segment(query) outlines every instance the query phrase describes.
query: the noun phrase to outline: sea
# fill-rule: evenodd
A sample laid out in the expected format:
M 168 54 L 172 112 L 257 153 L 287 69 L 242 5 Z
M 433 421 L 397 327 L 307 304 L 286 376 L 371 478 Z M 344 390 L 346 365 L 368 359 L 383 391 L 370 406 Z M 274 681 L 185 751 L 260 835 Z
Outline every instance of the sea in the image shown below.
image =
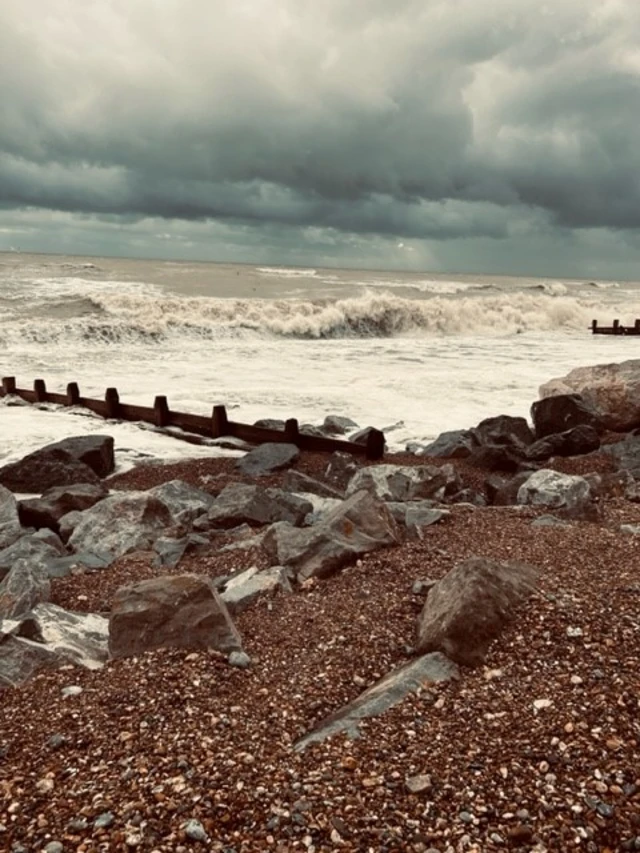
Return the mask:
M 78 382 L 82 396 L 103 398 L 106 387 L 117 387 L 122 402 L 151 406 L 156 395 L 167 395 L 170 409 L 208 415 L 215 404 L 225 404 L 231 420 L 252 423 L 259 418 L 297 418 L 300 423 L 320 424 L 327 414 L 348 416 L 363 427 L 371 425 L 384 430 L 390 450 L 403 450 L 410 442 L 429 442 L 442 431 L 473 426 L 486 417 L 499 414 L 528 416 L 541 384 L 578 366 L 622 361 L 640 355 L 640 337 L 592 336 L 589 326 L 593 318 L 608 326 L 615 317 L 627 326 L 640 316 L 639 282 L 550 279 L 504 276 L 289 267 L 0 253 L 0 374 L 16 377 L 18 387 L 32 388 L 35 379 L 44 379 L 49 391 L 65 392 L 67 382 Z M 8 463 L 48 443 L 73 435 L 107 432 L 115 437 L 118 468 L 124 469 L 144 459 L 173 460 L 226 453 L 217 447 L 195 446 L 136 423 L 106 422 L 82 409 L 16 404 L 0 398 L 0 464 Z

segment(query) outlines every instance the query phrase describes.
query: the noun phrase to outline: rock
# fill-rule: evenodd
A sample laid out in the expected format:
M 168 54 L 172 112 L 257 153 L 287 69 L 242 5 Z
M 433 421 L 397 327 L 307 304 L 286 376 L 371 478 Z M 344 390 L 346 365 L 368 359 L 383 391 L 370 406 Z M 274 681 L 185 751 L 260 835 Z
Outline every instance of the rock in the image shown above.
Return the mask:
M 118 588 L 113 601 L 109 622 L 109 647 L 112 657 L 129 657 L 157 647 L 212 648 L 225 652 L 241 649 L 241 639 L 224 603 L 218 594 L 211 580 L 201 576 L 187 574 L 159 577 Z
M 66 438 L 50 446 L 60 448 L 70 453 L 73 458 L 86 465 L 92 469 L 98 477 L 104 478 L 112 474 L 115 469 L 114 440 L 112 436 L 95 434 Z
M 19 519 L 17 502 L 13 494 L 5 486 L 0 485 L 0 549 L 3 549 L 15 542 L 23 533 Z
M 13 565 L 20 560 L 25 560 L 32 564 L 37 564 L 46 567 L 49 561 L 56 559 L 66 552 L 61 541 L 52 534 L 53 541 L 50 541 L 34 533 L 22 536 L 22 537 L 0 552 L 0 580 L 4 579 Z
M 629 471 L 635 479 L 640 479 L 640 435 L 630 434 L 621 441 L 602 446 L 602 451 L 611 456 L 616 466 L 619 470 Z
M 457 473 L 452 465 L 446 464 L 440 467 L 426 465 L 411 467 L 386 464 L 361 467 L 348 484 L 346 492 L 348 496 L 364 489 L 370 492 L 382 500 L 394 502 L 415 500 L 428 498 L 442 500 L 446 494 L 452 494 L 460 489 L 461 482 Z
M 563 433 L 579 426 L 590 426 L 599 436 L 604 430 L 604 425 L 599 411 L 591 404 L 586 401 L 578 394 L 559 394 L 546 397 L 533 403 L 531 407 L 531 415 L 534 427 L 535 435 L 538 440 L 547 436 Z
M 213 503 L 207 515 L 208 527 L 219 528 L 231 528 L 245 523 L 257 525 L 271 524 L 278 521 L 287 521 L 295 526 L 302 525 L 308 513 L 313 512 L 313 505 L 308 501 L 296 495 L 287 493 L 279 489 L 239 483 L 231 483 L 223 489 Z
M 433 507 L 430 501 L 410 501 L 408 502 L 387 502 L 387 506 L 397 523 L 406 528 L 410 538 L 417 539 L 423 539 L 423 529 L 451 515 L 448 510 Z
M 293 470 L 288 470 L 284 475 L 282 482 L 283 489 L 291 492 L 307 494 L 313 494 L 323 497 L 341 499 L 345 496 L 342 491 L 337 489 L 330 485 L 319 481 L 301 472 Z
M 476 446 L 476 441 L 471 430 L 454 430 L 441 433 L 434 441 L 420 449 L 416 455 L 423 456 L 449 458 L 464 458 L 469 456 L 474 446 Z
M 16 561 L 0 585 L 0 619 L 11 619 L 23 614 L 33 608 L 36 604 L 48 600 L 50 593 L 50 585 L 47 573 L 41 564 L 23 558 Z
M 389 673 L 376 683 L 363 692 L 360 696 L 321 722 L 310 732 L 298 740 L 294 745 L 295 751 L 301 752 L 311 744 L 320 743 L 339 732 L 345 732 L 351 740 L 360 736 L 358 722 L 362 719 L 379 715 L 398 704 L 407 696 L 430 685 L 459 678 L 459 670 L 456 664 L 439 652 L 435 652 L 418 658 L 403 665 Z
M 13 492 L 39 494 L 52 487 L 84 483 L 99 483 L 100 479 L 90 467 L 74 457 L 71 452 L 56 445 L 49 445 L 30 454 L 18 461 L 0 468 L 0 483 Z
M 534 590 L 538 574 L 534 567 L 518 562 L 498 562 L 480 557 L 472 557 L 458 564 L 430 590 L 419 620 L 418 646 L 419 652 L 441 651 L 458 664 L 474 666 L 483 662 L 491 642 L 514 617 L 517 610 Z
M 503 446 L 521 448 L 533 443 L 534 435 L 525 418 L 502 415 L 486 418 L 470 431 L 475 443 L 482 445 L 495 446 Z
M 215 498 L 207 492 L 190 485 L 183 481 L 176 479 L 159 485 L 148 490 L 146 493 L 161 500 L 168 508 L 174 524 L 188 526 L 192 524 L 194 520 L 208 511 L 214 503 Z
M 520 487 L 531 475 L 531 471 L 525 471 L 516 474 L 510 477 L 506 477 L 495 474 L 489 476 L 485 481 L 485 489 L 489 503 L 496 506 L 508 506 L 517 504 L 518 491 Z
M 58 578 L 65 577 L 73 573 L 83 573 L 86 571 L 95 571 L 107 568 L 110 566 L 114 558 L 109 553 L 99 553 L 79 552 L 76 554 L 57 557 L 48 559 L 44 564 L 49 578 Z
M 519 471 L 526 458 L 526 450 L 524 446 L 508 445 L 482 445 L 474 448 L 468 458 L 469 463 L 475 467 L 493 472 L 515 473 Z
M 358 429 L 358 424 L 348 417 L 333 415 L 326 416 L 322 425 L 322 429 L 326 434 L 335 435 L 343 435 L 350 431 Z
M 63 516 L 58 523 L 58 534 L 63 542 L 68 542 L 68 541 L 76 527 L 84 519 L 81 511 L 72 511 Z
M 338 451 L 331 455 L 325 472 L 325 477 L 329 484 L 343 493 L 348 484 L 358 470 L 359 466 L 352 455 Z
M 185 537 L 177 538 L 161 537 L 155 541 L 153 547 L 157 555 L 154 559 L 153 566 L 157 568 L 175 568 L 187 551 L 192 551 L 204 548 L 210 546 L 210 542 L 207 537 L 194 533 L 192 533 Z
M 600 449 L 600 438 L 598 433 L 593 427 L 586 425 L 580 425 L 561 433 L 549 435 L 536 441 L 527 447 L 526 454 L 528 459 L 539 461 L 547 460 L 552 456 L 559 456 L 566 457 L 587 454 Z
M 568 527 L 571 525 L 566 521 L 561 520 L 555 516 L 547 514 L 538 517 L 531 522 L 531 527 Z
M 430 590 L 434 587 L 437 581 L 432 579 L 419 579 L 413 582 L 412 589 L 412 595 L 421 595 L 423 596 L 428 594 Z
M 363 445 L 367 445 L 371 432 L 377 432 L 376 428 L 369 426 L 362 429 L 350 436 L 349 440 L 354 443 Z
M 185 824 L 184 829 L 185 834 L 190 840 L 200 842 L 206 842 L 208 838 L 207 834 L 202 824 L 198 820 L 192 819 Z
M 59 528 L 59 520 L 68 513 L 74 511 L 81 512 L 93 506 L 108 495 L 108 491 L 102 483 L 79 483 L 74 485 L 58 486 L 48 489 L 38 498 L 21 500 L 18 505 L 19 515 L 22 525 L 37 528 L 48 528 L 58 533 Z
M 518 504 L 555 509 L 562 517 L 590 520 L 596 520 L 599 516 L 598 506 L 594 501 L 594 496 L 589 482 L 583 477 L 565 474 L 550 469 L 543 469 L 532 474 L 520 487 L 518 491 Z
M 265 443 L 256 448 L 243 457 L 237 460 L 235 467 L 244 474 L 254 477 L 264 476 L 289 467 L 295 463 L 299 456 L 299 450 L 296 445 L 287 443 Z
M 38 671 L 44 668 L 54 667 L 58 665 L 59 661 L 56 654 L 45 646 L 39 643 L 7 635 L 0 643 L 0 688 L 15 687 L 26 682 Z
M 46 645 L 48 650 L 55 654 L 60 664 L 72 663 L 91 669 L 100 668 L 108 656 L 108 619 L 98 614 L 72 612 L 51 603 L 40 603 L 29 612 L 23 615 L 15 632 L 16 636 Z
M 294 569 L 299 582 L 314 576 L 323 577 L 339 570 L 362 554 L 399 543 L 399 531 L 396 523 L 385 504 L 366 491 L 355 493 L 311 528 L 298 529 L 285 522 L 276 523 L 267 532 L 263 540 L 263 547 L 274 563 Z
M 255 567 L 250 568 L 232 577 L 224 586 L 221 596 L 230 614 L 234 615 L 252 605 L 261 595 L 272 594 L 279 590 L 289 593 L 292 589 L 286 569 L 280 566 L 275 566 L 268 569 L 260 571 Z
M 263 419 L 259 419 L 254 422 L 254 426 L 266 429 L 269 429 L 278 431 L 283 432 L 285 427 L 285 420 L 264 418 Z
M 148 550 L 165 529 L 171 526 L 173 522 L 170 511 L 163 502 L 145 492 L 124 492 L 112 494 L 82 514 L 82 520 L 75 526 L 68 543 L 74 552 L 107 552 L 115 558 L 135 550 Z
M 230 666 L 242 669 L 246 669 L 250 667 L 251 663 L 250 657 L 243 651 L 232 651 L 229 655 L 228 662 Z
M 618 431 L 628 431 L 640 425 L 640 360 L 629 360 L 623 362 L 575 368 L 563 377 L 552 379 L 539 388 L 540 397 L 544 399 L 561 394 L 579 394 L 585 403 L 599 413 L 603 424 L 608 429 Z

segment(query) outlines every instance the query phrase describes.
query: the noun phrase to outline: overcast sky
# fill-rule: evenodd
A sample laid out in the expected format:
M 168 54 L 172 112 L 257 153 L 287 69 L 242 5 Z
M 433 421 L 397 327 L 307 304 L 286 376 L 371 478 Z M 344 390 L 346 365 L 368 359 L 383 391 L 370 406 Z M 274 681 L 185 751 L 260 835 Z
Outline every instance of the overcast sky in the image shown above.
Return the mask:
M 0 249 L 260 262 L 640 279 L 640 0 L 225 0 L 0 0 Z

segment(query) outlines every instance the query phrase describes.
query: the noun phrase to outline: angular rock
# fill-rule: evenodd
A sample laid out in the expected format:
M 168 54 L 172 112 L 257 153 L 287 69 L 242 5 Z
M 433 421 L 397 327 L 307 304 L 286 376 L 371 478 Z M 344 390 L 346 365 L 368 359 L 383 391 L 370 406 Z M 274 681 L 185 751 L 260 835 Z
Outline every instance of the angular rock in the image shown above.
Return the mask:
M 409 502 L 387 502 L 387 506 L 397 523 L 406 528 L 409 538 L 420 540 L 424 538 L 424 529 L 450 515 L 450 511 L 433 507 L 430 501 L 411 501 Z
M 400 538 L 398 526 L 386 505 L 368 492 L 361 491 L 355 493 L 311 528 L 298 529 L 285 522 L 278 523 L 269 528 L 263 540 L 263 547 L 274 564 L 294 569 L 299 582 L 313 576 L 322 577 L 335 573 L 362 554 L 398 543 Z
M 195 519 L 204 514 L 211 508 L 215 499 L 212 495 L 183 481 L 176 479 L 159 485 L 148 490 L 147 494 L 157 498 L 163 502 L 169 510 L 174 523 L 187 526 L 191 525 Z
M 438 458 L 464 458 L 469 456 L 473 448 L 477 443 L 471 430 L 454 430 L 441 433 L 434 441 L 421 448 L 416 455 Z
M 261 418 L 255 421 L 254 426 L 263 428 L 268 429 L 280 431 L 284 431 L 285 425 L 285 421 L 280 419 Z
M 417 466 L 400 466 L 388 464 L 361 467 L 349 483 L 346 492 L 348 496 L 364 489 L 384 501 L 409 501 L 428 498 L 442 500 L 446 494 L 453 494 L 461 488 L 460 478 L 452 465 L 446 464 L 440 467 L 427 465 Z
M 226 652 L 241 649 L 241 639 L 224 603 L 218 594 L 211 580 L 201 576 L 187 574 L 159 577 L 122 587 L 117 591 L 113 601 L 109 622 L 109 647 L 112 657 L 125 657 L 137 655 L 149 650 L 162 647 L 197 648 L 211 648 Z
M 20 560 L 27 560 L 30 564 L 37 563 L 44 566 L 50 561 L 56 559 L 66 552 L 61 541 L 53 533 L 51 539 L 45 538 L 36 534 L 29 534 L 22 537 L 0 552 L 0 581 L 4 578 L 15 563 Z
M 583 477 L 561 473 L 553 470 L 543 469 L 532 474 L 520 487 L 518 491 L 518 504 L 554 509 L 564 517 L 579 518 L 590 520 L 595 520 L 599 517 L 598 507 L 594 500 L 594 494 L 588 481 Z
M 468 458 L 468 462 L 475 467 L 492 472 L 516 473 L 526 460 L 526 449 L 524 445 L 499 445 L 487 444 L 475 447 Z
M 561 433 L 548 435 L 536 441 L 527 447 L 526 454 L 528 459 L 539 461 L 547 460 L 552 456 L 561 456 L 565 457 L 586 454 L 598 450 L 600 446 L 600 438 L 598 433 L 593 427 L 586 425 L 579 425 Z
M 36 672 L 44 668 L 57 666 L 59 662 L 56 653 L 45 646 L 39 643 L 11 636 L 7 636 L 0 641 L 0 688 L 13 688 L 28 681 Z
M 46 645 L 49 650 L 55 653 L 60 663 L 72 663 L 92 669 L 100 668 L 108 657 L 108 619 L 98 614 L 72 612 L 51 603 L 40 603 L 22 617 L 16 632 L 16 636 Z
M 455 662 L 463 665 L 476 666 L 484 660 L 490 644 L 516 615 L 517 610 L 534 591 L 539 572 L 534 567 L 518 562 L 498 562 L 480 557 L 473 557 L 458 564 L 430 590 L 419 620 L 418 635 L 418 649 L 422 652 L 441 651 Z
M 81 521 L 76 525 L 68 541 L 69 546 L 76 552 L 109 553 L 115 558 L 136 550 L 148 550 L 156 539 L 173 523 L 170 511 L 163 502 L 145 492 L 123 492 L 113 494 L 82 513 Z
M 640 426 L 640 360 L 630 360 L 622 362 L 575 368 L 563 377 L 551 379 L 539 388 L 540 397 L 544 399 L 561 394 L 579 394 L 587 405 L 599 412 L 605 428 L 616 431 L 627 431 Z
M 470 431 L 476 443 L 483 445 L 495 446 L 524 447 L 534 442 L 534 435 L 525 418 L 500 415 L 493 417 L 486 418 Z
M 114 440 L 112 436 L 97 434 L 92 434 L 67 438 L 49 446 L 60 448 L 70 453 L 73 458 L 90 467 L 101 479 L 109 476 L 115 469 Z
M 75 529 L 83 519 L 83 515 L 81 511 L 71 511 L 60 518 L 58 524 L 58 534 L 63 542 L 67 543 Z
M 518 492 L 521 485 L 528 480 L 531 475 L 532 471 L 523 471 L 510 477 L 506 477 L 495 474 L 491 475 L 486 479 L 484 484 L 489 504 L 497 506 L 509 506 L 518 504 Z
M 181 538 L 177 538 L 161 537 L 156 540 L 153 547 L 157 555 L 154 559 L 153 566 L 157 568 L 175 568 L 187 551 L 196 551 L 199 549 L 209 547 L 210 543 L 209 539 L 205 536 L 194 533 L 190 533 L 189 535 Z
M 599 411 L 578 394 L 557 394 L 534 402 L 531 407 L 531 413 L 536 439 L 565 432 L 579 426 L 588 426 L 592 428 L 600 435 L 604 430 L 604 425 Z
M 213 503 L 207 515 L 208 527 L 231 528 L 242 524 L 265 525 L 280 521 L 287 521 L 296 526 L 303 524 L 305 517 L 313 510 L 313 506 L 308 500 L 275 488 L 265 488 L 259 485 L 232 483 L 223 489 Z
M 338 451 L 329 456 L 329 461 L 324 473 L 325 478 L 330 485 L 340 491 L 344 491 L 350 481 L 359 469 L 359 466 L 352 455 Z
M 317 480 L 301 472 L 293 470 L 288 470 L 284 475 L 282 482 L 283 489 L 296 493 L 313 494 L 323 497 L 342 499 L 345 495 L 339 490 L 330 485 Z
M 327 434 L 334 435 L 343 435 L 350 431 L 358 429 L 358 424 L 350 418 L 336 415 L 327 415 L 324 420 L 322 427 L 323 431 Z
M 636 479 L 640 479 L 640 435 L 634 434 L 628 435 L 621 441 L 602 446 L 602 451 L 611 456 L 617 469 L 631 472 L 632 476 Z
M 37 604 L 48 600 L 50 593 L 50 584 L 46 570 L 39 564 L 23 558 L 16 561 L 0 585 L 0 619 L 11 619 L 21 615 L 30 610 Z
M 310 732 L 294 743 L 295 752 L 301 752 L 311 744 L 320 743 L 339 732 L 346 732 L 348 738 L 353 740 L 361 736 L 358 727 L 358 722 L 363 719 L 379 715 L 398 704 L 410 694 L 426 688 L 431 684 L 436 684 L 459 678 L 458 666 L 438 651 L 420 657 L 403 665 L 392 671 L 366 690 L 357 698 L 321 722 Z
M 369 426 L 358 431 L 351 436 L 349 440 L 352 442 L 363 445 L 366 445 L 369 439 L 369 434 L 377 429 L 373 427 Z
M 222 599 L 225 603 L 229 612 L 233 615 L 246 609 L 254 603 L 261 595 L 272 594 L 278 591 L 293 592 L 287 570 L 279 566 L 275 566 L 268 569 L 260 571 L 255 567 L 246 570 L 230 579 L 225 585 L 221 595 Z
M 38 498 L 21 500 L 18 505 L 19 516 L 22 524 L 27 527 L 48 528 L 56 532 L 59 530 L 59 520 L 68 513 L 74 511 L 81 512 L 93 506 L 108 495 L 108 490 L 102 482 L 92 483 L 79 483 L 74 485 L 60 486 L 48 489 Z
M 18 506 L 15 498 L 11 491 L 0 484 L 0 549 L 3 549 L 15 542 L 24 532 L 21 527 L 18 512 Z
M 296 445 L 287 443 L 264 443 L 236 461 L 236 468 L 244 474 L 255 477 L 264 476 L 289 467 L 299 458 L 299 450 Z
M 40 494 L 49 488 L 80 483 L 99 483 L 100 479 L 90 467 L 77 459 L 67 450 L 54 444 L 34 452 L 15 462 L 0 468 L 0 483 L 13 492 Z

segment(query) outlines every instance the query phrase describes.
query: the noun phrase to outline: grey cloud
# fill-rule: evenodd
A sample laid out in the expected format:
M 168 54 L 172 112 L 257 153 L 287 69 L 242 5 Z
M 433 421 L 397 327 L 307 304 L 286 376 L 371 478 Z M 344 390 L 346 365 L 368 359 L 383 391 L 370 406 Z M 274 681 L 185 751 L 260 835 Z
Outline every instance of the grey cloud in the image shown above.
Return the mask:
M 636 1 L 555 0 L 548 4 L 515 4 L 510 0 L 353 0 L 244 0 L 231 4 L 214 0 L 104 1 L 98 5 L 76 0 L 5 0 L 0 8 L 0 207 L 35 208 L 87 214 L 228 222 L 238 229 L 272 225 L 282 229 L 319 228 L 348 234 L 439 241 L 482 239 L 504 243 L 518 234 L 563 235 L 567 230 L 640 228 L 640 157 L 636 143 L 640 129 L 640 14 Z

